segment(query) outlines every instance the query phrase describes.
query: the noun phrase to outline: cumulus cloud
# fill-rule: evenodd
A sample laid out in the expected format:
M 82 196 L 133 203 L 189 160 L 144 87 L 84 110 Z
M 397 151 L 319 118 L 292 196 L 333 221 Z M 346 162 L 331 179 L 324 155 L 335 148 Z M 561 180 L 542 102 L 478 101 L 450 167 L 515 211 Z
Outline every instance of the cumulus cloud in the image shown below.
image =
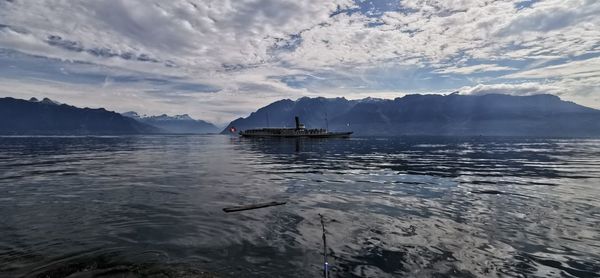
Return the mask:
M 541 94 L 548 94 L 555 93 L 559 92 L 559 87 L 532 82 L 528 82 L 529 83 L 509 84 L 504 83 L 498 84 L 480 84 L 473 86 L 466 86 L 459 89 L 459 93 L 467 95 L 475 95 L 498 94 L 506 94 L 518 96 L 523 96 Z
M 551 94 L 559 96 L 564 100 L 568 100 L 585 106 L 598 108 L 600 105 L 600 87 L 597 85 L 600 81 L 600 76 L 595 76 L 584 79 L 565 78 L 552 80 L 545 80 L 517 83 L 505 83 L 479 84 L 472 86 L 465 86 L 458 89 L 461 94 L 470 95 L 501 94 L 505 94 L 519 96 L 523 96 L 541 94 Z

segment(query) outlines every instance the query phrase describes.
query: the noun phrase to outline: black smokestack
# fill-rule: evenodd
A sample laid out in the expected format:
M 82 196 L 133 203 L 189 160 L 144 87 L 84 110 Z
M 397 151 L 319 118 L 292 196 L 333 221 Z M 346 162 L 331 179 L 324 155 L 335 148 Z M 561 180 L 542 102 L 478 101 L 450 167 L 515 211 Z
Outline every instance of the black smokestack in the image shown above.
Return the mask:
M 299 117 L 297 116 L 295 116 L 295 121 L 296 129 L 300 129 L 300 124 Z

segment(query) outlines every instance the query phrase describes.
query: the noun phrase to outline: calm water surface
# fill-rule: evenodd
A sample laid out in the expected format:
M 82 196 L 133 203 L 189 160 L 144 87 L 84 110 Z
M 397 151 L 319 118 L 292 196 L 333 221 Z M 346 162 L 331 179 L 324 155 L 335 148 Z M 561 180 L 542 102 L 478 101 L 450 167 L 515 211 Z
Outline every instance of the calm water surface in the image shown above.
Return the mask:
M 319 213 L 325 216 L 332 277 L 600 277 L 600 139 L 446 138 L 356 138 L 344 140 L 249 140 L 224 136 L 141 136 L 133 137 L 0 137 L 0 277 L 321 277 L 323 251 Z M 221 209 L 228 206 L 274 200 L 287 200 L 287 205 L 227 214 Z

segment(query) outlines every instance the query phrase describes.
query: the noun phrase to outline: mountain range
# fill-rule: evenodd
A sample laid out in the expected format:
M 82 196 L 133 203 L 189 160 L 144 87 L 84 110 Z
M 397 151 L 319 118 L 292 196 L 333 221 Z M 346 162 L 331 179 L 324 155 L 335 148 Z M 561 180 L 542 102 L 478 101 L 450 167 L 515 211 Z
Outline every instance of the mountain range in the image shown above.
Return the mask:
M 201 120 L 197 120 L 192 118 L 187 114 L 171 116 L 164 114 L 157 116 L 151 116 L 141 115 L 132 111 L 122 113 L 122 115 L 136 120 L 143 123 L 157 127 L 168 133 L 180 133 L 197 134 L 218 133 L 219 129 L 214 124 Z
M 9 98 L 0 98 L 0 134 L 17 135 L 91 135 L 114 134 L 132 134 L 193 133 L 197 134 L 204 133 L 215 133 L 219 131 L 217 127 L 210 123 L 200 120 L 194 120 L 188 115 L 169 116 L 165 115 L 155 116 L 141 116 L 133 111 L 121 114 L 103 109 L 80 108 L 64 104 L 45 98 L 41 100 L 34 98 L 27 100 Z
M 85 108 L 80 108 L 56 102 L 46 98 L 41 101 L 34 98 L 27 100 L 8 98 L 0 98 L 0 134 L 21 135 L 19 134 L 36 135 L 70 135 L 75 134 L 79 135 L 96 134 L 137 134 L 158 133 L 162 131 L 158 128 L 123 116 L 115 112 L 108 111 L 102 108 L 97 109 Z
M 357 136 L 436 135 L 536 136 L 571 137 L 600 136 L 600 111 L 563 100 L 556 96 L 547 94 L 527 96 L 515 96 L 498 94 L 478 95 L 462 95 L 454 93 L 447 95 L 410 95 L 393 99 L 368 98 L 357 100 L 349 100 L 342 98 L 305 97 L 295 100 L 286 99 L 274 102 L 257 110 L 245 118 L 239 118 L 231 122 L 221 133 L 228 134 L 233 126 L 237 130 L 265 127 L 294 127 L 294 116 L 298 116 L 307 128 L 326 128 L 333 131 L 353 131 Z M 132 112 L 120 114 L 103 109 L 79 108 L 47 99 L 39 100 L 34 98 L 26 100 L 0 97 L 0 134 L 148 134 L 171 133 L 213 133 L 219 131 L 213 124 L 184 115 L 168 116 L 147 116 Z
M 294 116 L 299 116 L 302 122 L 309 128 L 327 128 L 334 131 L 352 131 L 357 135 L 456 135 L 548 136 L 570 137 L 585 136 L 600 136 L 600 111 L 563 100 L 556 96 L 547 94 L 527 96 L 515 96 L 498 94 L 478 95 L 462 95 L 454 93 L 447 95 L 410 95 L 393 99 L 379 99 L 369 98 L 358 100 L 348 100 L 344 98 L 301 98 L 295 101 L 287 99 L 278 101 L 259 109 L 247 117 L 234 120 L 221 133 L 229 133 L 232 126 L 239 130 L 262 127 L 292 127 L 294 123 Z

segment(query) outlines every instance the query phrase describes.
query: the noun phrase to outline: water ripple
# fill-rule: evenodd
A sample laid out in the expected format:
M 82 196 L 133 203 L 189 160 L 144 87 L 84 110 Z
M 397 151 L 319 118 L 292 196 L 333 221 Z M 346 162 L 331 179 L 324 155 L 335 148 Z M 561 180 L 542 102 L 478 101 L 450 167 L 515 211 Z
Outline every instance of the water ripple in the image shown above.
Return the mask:
M 319 213 L 325 215 L 332 277 L 600 277 L 600 146 L 600 140 L 587 139 L 382 137 L 340 140 L 249 140 L 225 136 L 114 136 L 110 137 L 0 137 L 0 277 L 95 277 L 99 276 L 218 277 L 317 277 L 321 275 L 322 247 Z M 224 206 L 285 199 L 285 206 L 228 214 L 221 211 Z

